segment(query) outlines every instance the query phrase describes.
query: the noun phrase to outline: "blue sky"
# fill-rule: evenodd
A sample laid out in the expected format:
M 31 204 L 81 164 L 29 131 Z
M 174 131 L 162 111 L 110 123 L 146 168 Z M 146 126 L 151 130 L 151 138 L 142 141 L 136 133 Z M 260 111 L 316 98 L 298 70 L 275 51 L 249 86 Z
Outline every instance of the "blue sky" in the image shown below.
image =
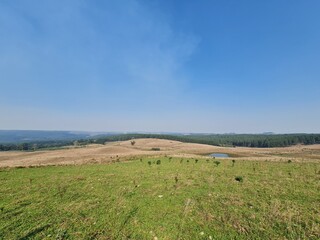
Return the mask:
M 175 132 L 252 133 L 271 131 L 281 133 L 304 132 L 320 132 L 320 2 L 315 0 L 305 1 L 300 0 L 240 1 L 235 0 L 221 1 L 183 1 L 123 0 L 109 1 L 95 0 L 43 1 L 2 0 L 0 7 L 0 129 L 84 130 L 93 131 L 171 131 Z

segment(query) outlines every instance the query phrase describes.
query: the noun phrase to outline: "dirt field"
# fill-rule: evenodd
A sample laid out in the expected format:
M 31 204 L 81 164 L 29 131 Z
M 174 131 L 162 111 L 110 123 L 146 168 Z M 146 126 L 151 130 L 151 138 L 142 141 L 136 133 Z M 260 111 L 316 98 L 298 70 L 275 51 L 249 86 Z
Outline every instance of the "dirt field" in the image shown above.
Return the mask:
M 109 143 L 105 145 L 94 144 L 77 148 L 73 147 L 64 149 L 29 152 L 14 151 L 10 152 L 0 152 L 0 167 L 32 166 L 47 165 L 81 164 L 90 163 L 106 163 L 114 161 L 122 161 L 143 156 L 165 155 L 183 157 L 206 157 L 211 153 L 228 153 L 232 158 L 250 160 L 273 161 L 286 161 L 290 160 L 299 162 L 303 161 L 314 162 L 320 162 L 320 145 L 313 145 L 307 146 L 301 145 L 284 148 L 242 148 L 238 147 L 234 148 L 219 147 L 201 144 L 185 143 L 176 141 L 155 139 L 137 139 L 133 147 L 129 141 Z M 160 151 L 153 151 L 152 148 L 160 148 Z

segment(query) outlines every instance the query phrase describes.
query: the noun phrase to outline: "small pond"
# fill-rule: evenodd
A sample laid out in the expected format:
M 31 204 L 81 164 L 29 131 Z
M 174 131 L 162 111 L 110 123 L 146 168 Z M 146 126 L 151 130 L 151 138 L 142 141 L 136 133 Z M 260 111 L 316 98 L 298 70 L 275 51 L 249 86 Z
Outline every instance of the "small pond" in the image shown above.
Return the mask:
M 211 153 L 213 154 L 208 155 L 212 157 L 223 158 L 227 158 L 231 157 L 227 154 L 223 153 Z

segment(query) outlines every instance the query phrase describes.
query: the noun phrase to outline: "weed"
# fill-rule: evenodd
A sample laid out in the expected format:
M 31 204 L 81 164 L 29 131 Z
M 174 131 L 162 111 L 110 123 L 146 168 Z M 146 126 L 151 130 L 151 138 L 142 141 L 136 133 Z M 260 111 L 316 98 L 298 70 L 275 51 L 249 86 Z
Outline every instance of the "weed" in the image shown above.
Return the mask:
M 67 232 L 67 230 L 61 229 L 59 229 L 57 234 L 56 235 L 56 240 L 61 240 L 70 238 L 69 237 L 69 236 Z

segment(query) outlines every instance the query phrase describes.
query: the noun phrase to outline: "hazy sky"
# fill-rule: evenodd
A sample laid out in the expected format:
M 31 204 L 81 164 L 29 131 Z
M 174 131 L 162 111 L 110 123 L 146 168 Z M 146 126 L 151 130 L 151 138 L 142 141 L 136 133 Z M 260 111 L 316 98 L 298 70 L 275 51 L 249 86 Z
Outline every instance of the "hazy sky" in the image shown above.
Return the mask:
M 93 131 L 148 131 L 201 132 L 224 133 L 228 132 L 249 133 L 270 131 L 277 132 L 320 132 L 320 0 L 270 0 L 266 1 L 246 0 L 209 1 L 179 0 L 116 0 L 112 1 L 94 0 L 28 0 L 1 0 L 0 5 L 0 129 L 88 130 Z

